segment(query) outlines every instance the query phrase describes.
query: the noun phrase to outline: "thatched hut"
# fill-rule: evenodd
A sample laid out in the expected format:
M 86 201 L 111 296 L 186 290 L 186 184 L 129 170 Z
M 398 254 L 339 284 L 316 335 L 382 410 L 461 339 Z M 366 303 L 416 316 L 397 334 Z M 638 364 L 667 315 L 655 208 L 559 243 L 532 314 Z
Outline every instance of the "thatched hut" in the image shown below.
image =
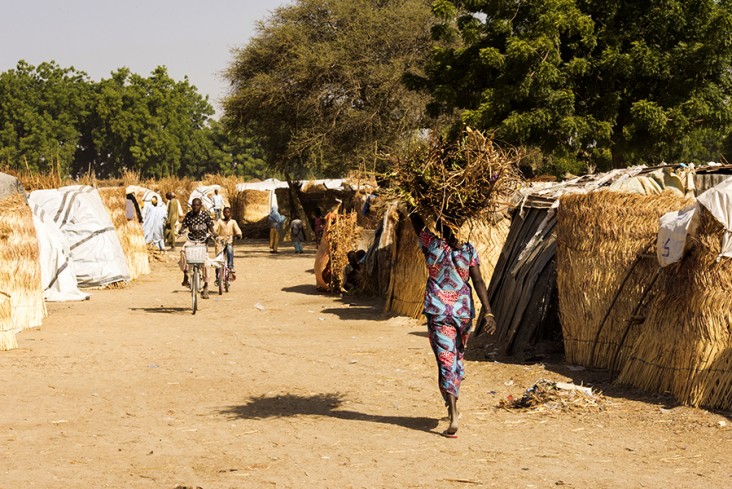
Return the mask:
M 126 189 L 121 187 L 98 188 L 99 194 L 113 224 L 123 250 L 131 280 L 135 280 L 140 276 L 150 273 L 149 257 L 142 227 L 136 219 L 127 220 L 125 211 L 126 207 Z
M 8 350 L 17 347 L 15 334 L 25 328 L 40 326 L 46 312 L 42 289 L 38 242 L 36 237 L 32 214 L 24 193 L 13 193 L 0 197 L 0 350 Z
M 732 294 L 732 258 L 721 257 L 722 245 L 730 231 L 703 205 L 697 205 L 698 226 L 689 253 L 679 262 L 662 269 L 646 314 L 637 334 L 629 347 L 627 359 L 622 366 L 618 381 L 656 392 L 670 392 L 680 401 L 689 405 L 728 410 L 732 409 Z
M 546 343 L 548 349 L 561 348 L 562 328 L 559 317 L 560 308 L 556 262 L 557 244 L 557 217 L 564 212 L 560 200 L 562 196 L 580 194 L 584 195 L 603 189 L 612 189 L 624 194 L 635 193 L 659 193 L 672 188 L 683 195 L 689 185 L 693 186 L 693 176 L 687 171 L 675 172 L 673 166 L 660 168 L 635 168 L 621 169 L 598 175 L 588 175 L 556 184 L 542 184 L 522 190 L 523 196 L 515 209 L 509 234 L 489 286 L 489 297 L 497 323 L 497 330 L 490 342 L 502 355 L 531 356 Z M 569 217 L 564 221 L 568 230 L 572 225 L 575 216 L 581 224 L 574 227 L 575 236 L 581 237 L 583 232 L 592 233 L 591 229 L 598 225 L 597 219 L 578 216 L 570 211 Z M 564 294 L 582 294 L 582 289 L 573 285 L 577 277 L 571 276 L 562 282 L 571 291 Z M 580 324 L 587 319 L 579 312 L 568 311 L 569 322 Z M 573 341 L 583 343 L 585 338 L 574 333 L 582 326 L 569 326 L 568 332 Z M 570 307 L 580 307 L 565 299 Z M 570 242 L 564 249 L 575 249 Z
M 667 212 L 684 207 L 691 201 L 675 192 L 667 192 L 660 195 L 643 195 L 609 191 L 588 193 L 561 197 L 557 222 L 557 281 L 564 348 L 567 361 L 574 364 L 609 369 L 624 365 L 632 345 L 636 342 L 640 329 L 630 323 L 659 267 L 655 255 L 655 245 L 659 227 L 658 219 Z

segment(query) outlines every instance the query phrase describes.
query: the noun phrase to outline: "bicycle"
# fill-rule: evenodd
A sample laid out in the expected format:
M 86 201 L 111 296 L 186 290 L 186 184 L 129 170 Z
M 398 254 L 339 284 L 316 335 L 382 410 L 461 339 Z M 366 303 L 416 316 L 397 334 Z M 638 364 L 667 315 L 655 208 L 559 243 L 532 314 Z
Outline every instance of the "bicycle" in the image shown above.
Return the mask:
M 197 242 L 185 246 L 185 251 L 186 261 L 188 265 L 189 281 L 191 293 L 192 314 L 196 314 L 198 302 L 198 296 L 201 289 L 201 281 L 202 269 L 208 256 L 205 240 L 202 242 Z
M 217 255 L 217 260 L 219 259 L 219 255 L 221 256 L 220 261 L 221 265 L 216 268 L 216 284 L 218 287 L 218 291 L 219 295 L 222 295 L 224 291 L 229 292 L 230 284 L 235 278 L 235 277 L 228 265 L 228 254 L 233 252 L 233 243 L 225 243 L 223 239 L 218 238 L 216 243 L 222 246 L 221 251 Z

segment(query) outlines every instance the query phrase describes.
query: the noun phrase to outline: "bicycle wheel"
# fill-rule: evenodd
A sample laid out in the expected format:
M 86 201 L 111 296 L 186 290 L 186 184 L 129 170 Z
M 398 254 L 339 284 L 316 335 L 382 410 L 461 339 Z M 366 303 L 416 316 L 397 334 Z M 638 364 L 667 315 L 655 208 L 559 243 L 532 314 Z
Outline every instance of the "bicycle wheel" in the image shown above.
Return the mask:
M 196 314 L 197 309 L 197 305 L 199 284 L 199 270 L 198 266 L 194 266 L 192 275 L 191 280 L 192 307 L 192 314 Z
M 227 268 L 223 267 L 217 270 L 218 278 L 217 283 L 218 281 L 218 294 L 221 295 L 223 294 L 224 281 L 226 276 L 226 269 Z

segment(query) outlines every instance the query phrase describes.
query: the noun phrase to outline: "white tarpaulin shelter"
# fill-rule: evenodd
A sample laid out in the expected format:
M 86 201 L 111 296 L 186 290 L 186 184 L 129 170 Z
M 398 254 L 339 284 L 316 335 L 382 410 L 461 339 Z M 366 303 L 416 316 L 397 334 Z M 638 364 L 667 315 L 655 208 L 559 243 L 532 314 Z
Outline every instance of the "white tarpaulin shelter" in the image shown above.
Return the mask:
M 696 204 L 681 210 L 668 213 L 661 217 L 659 221 L 659 231 L 657 243 L 657 249 L 658 259 L 661 266 L 667 266 L 682 259 L 687 243 L 687 237 L 695 233 L 697 210 L 699 205 L 703 206 L 725 227 L 725 233 L 722 240 L 721 252 L 719 257 L 732 257 L 732 176 L 721 183 L 699 195 Z
M 282 181 L 275 179 L 269 179 L 259 182 L 254 182 L 240 183 L 236 185 L 237 191 L 241 192 L 246 190 L 267 191 L 271 191 L 275 190 L 289 187 L 287 181 Z
M 114 227 L 97 190 L 88 186 L 69 186 L 54 190 L 38 190 L 31 193 L 30 200 L 46 213 L 62 232 L 73 261 L 77 284 L 82 287 L 98 287 L 130 279 L 123 250 Z
M 725 228 L 720 257 L 732 257 L 732 176 L 720 184 L 710 189 L 703 193 L 697 198 L 698 204 L 703 205 Z
M 210 212 L 213 210 L 213 202 L 211 197 L 217 189 L 224 199 L 224 205 L 229 206 L 230 204 L 227 196 L 222 194 L 221 185 L 209 185 L 207 186 L 199 186 L 191 192 L 188 201 L 188 205 L 190 209 L 194 197 L 202 199 L 203 208 Z
M 159 203 L 163 203 L 163 200 L 159 193 L 153 191 L 147 188 L 140 186 L 135 185 L 131 185 L 126 188 L 126 193 L 135 195 L 136 199 L 138 199 L 138 203 L 143 207 L 152 200 L 153 197 L 156 197 Z
M 36 233 L 38 239 L 43 291 L 44 299 L 48 302 L 85 300 L 89 298 L 89 294 L 79 291 L 70 252 L 66 246 L 66 241 L 63 234 L 51 217 L 42 208 L 30 201 Z

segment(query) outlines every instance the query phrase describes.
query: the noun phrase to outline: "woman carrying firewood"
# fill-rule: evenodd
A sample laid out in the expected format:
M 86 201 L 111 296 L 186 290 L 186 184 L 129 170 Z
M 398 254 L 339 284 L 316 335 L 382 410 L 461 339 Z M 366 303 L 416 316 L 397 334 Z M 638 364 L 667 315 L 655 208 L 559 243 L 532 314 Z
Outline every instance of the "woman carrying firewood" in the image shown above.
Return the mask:
M 424 253 L 429 273 L 424 300 L 424 313 L 427 319 L 430 344 L 437 360 L 439 388 L 447 406 L 450 424 L 441 434 L 452 439 L 457 437 L 459 417 L 457 406 L 460 385 L 465 375 L 463 357 L 475 312 L 469 280 L 472 279 L 477 295 L 482 305 L 479 321 L 483 321 L 482 328 L 491 335 L 496 331 L 496 324 L 490 308 L 486 286 L 481 274 L 477 251 L 471 243 L 458 241 L 449 226 L 438 220 L 436 226 L 439 236 L 431 232 L 417 212 L 413 211 L 410 215 L 413 226 L 419 237 L 420 248 Z

